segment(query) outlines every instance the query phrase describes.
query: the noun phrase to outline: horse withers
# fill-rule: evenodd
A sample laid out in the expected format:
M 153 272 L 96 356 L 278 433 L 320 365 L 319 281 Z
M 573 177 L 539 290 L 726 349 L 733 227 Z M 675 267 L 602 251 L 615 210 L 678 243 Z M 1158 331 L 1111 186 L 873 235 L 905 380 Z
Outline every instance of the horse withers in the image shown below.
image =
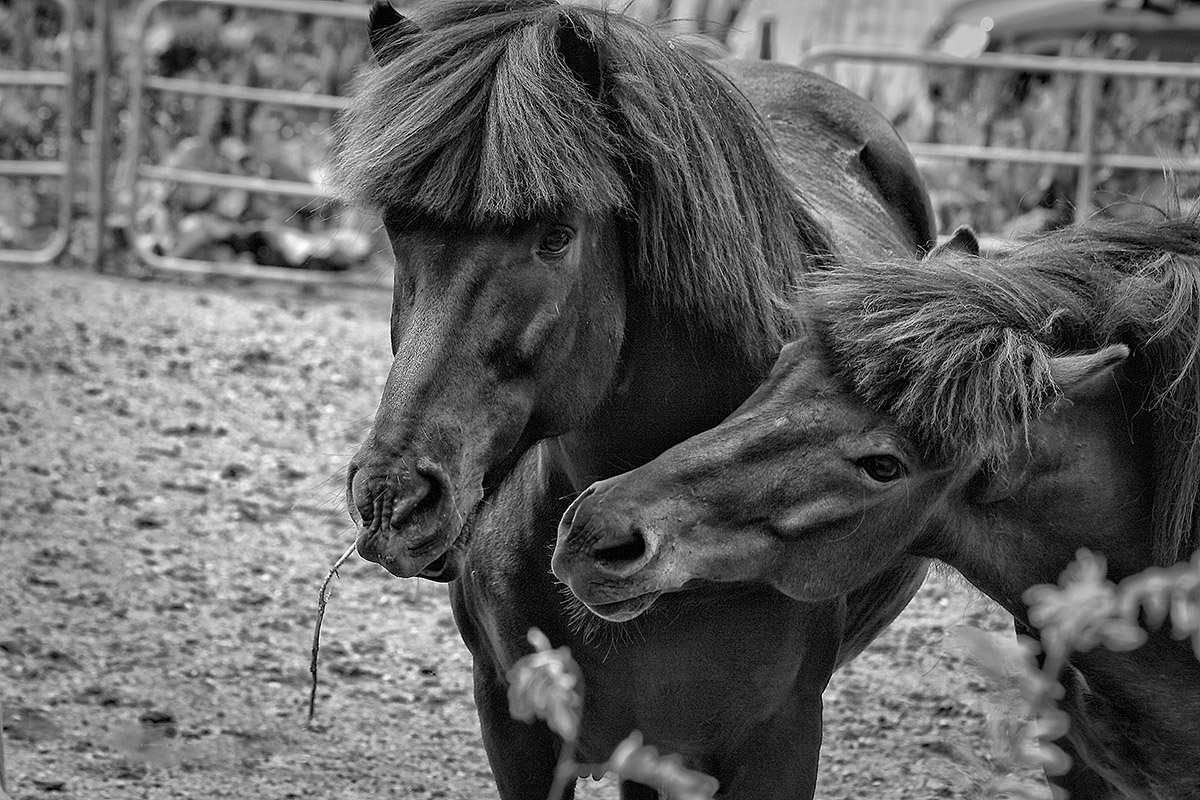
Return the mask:
M 799 601 L 818 602 L 852 591 L 904 554 L 944 560 L 1013 614 L 1020 628 L 1034 636 L 1021 595 L 1033 584 L 1053 583 L 1082 546 L 1105 555 L 1112 580 L 1187 558 L 1197 548 L 1197 503 L 1200 485 L 1200 227 L 1191 220 L 1169 219 L 1156 223 L 1092 223 L 1053 234 L 994 260 L 978 258 L 970 236 L 963 233 L 923 261 L 839 265 L 813 276 L 810 300 L 811 337 L 786 346 L 767 380 L 729 419 L 627 474 L 595 484 L 576 500 L 562 520 L 553 569 L 592 611 L 613 620 L 632 620 L 663 600 L 718 581 L 771 585 Z M 1160 630 L 1134 652 L 1090 651 L 1072 656 L 1063 708 L 1072 718 L 1067 745 L 1079 763 L 1058 782 L 1076 798 L 1180 798 L 1200 796 L 1200 668 L 1189 645 Z
M 343 124 L 336 170 L 351 199 L 381 210 L 396 259 L 391 335 L 395 358 L 370 432 L 349 467 L 347 503 L 359 522 L 358 552 L 399 576 L 448 581 L 457 624 L 474 657 L 475 695 L 487 750 L 502 798 L 545 798 L 561 745 L 550 731 L 509 718 L 505 673 L 529 648 L 525 633 L 534 625 L 572 651 L 585 677 L 585 703 L 578 757 L 598 763 L 631 731 L 720 780 L 725 797 L 811 797 L 820 741 L 822 690 L 835 666 L 856 653 L 904 607 L 925 574 L 922 559 L 899 558 L 870 587 L 815 603 L 799 602 L 764 586 L 727 587 L 671 598 L 630 626 L 608 626 L 571 599 L 549 571 L 558 520 L 576 494 L 590 483 L 647 461 L 671 446 L 720 422 L 750 393 L 799 324 L 792 311 L 807 269 L 837 261 L 919 254 L 933 236 L 928 198 L 904 145 L 871 105 L 822 78 L 782 65 L 708 61 L 620 14 L 538 0 L 423 4 L 411 20 L 381 2 L 372 11 L 371 38 L 380 66 L 365 76 Z M 626 797 L 651 797 L 652 789 L 630 785 Z

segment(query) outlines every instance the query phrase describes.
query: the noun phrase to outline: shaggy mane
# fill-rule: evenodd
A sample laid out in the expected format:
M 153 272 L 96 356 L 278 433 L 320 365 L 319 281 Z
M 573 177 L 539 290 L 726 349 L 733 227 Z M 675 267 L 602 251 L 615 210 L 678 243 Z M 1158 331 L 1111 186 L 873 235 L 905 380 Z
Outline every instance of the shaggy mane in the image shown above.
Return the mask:
M 394 48 L 391 60 L 361 77 L 351 107 L 340 121 L 334 176 L 349 201 L 382 211 L 392 221 L 486 228 L 551 216 L 570 206 L 592 212 L 618 212 L 632 234 L 632 276 L 655 303 L 732 339 L 759 361 L 794 334 L 795 273 L 812 258 L 829 256 L 833 244 L 784 176 L 762 120 L 727 77 L 700 57 L 629 18 L 599 9 L 534 0 L 453 0 L 419 9 L 412 19 L 420 29 Z M 601 86 L 590 90 L 569 68 L 559 51 L 560 31 L 568 30 L 600 55 Z
M 1028 434 L 1029 425 L 1060 395 L 1049 372 L 1051 356 L 1123 342 L 1144 359 L 1151 376 L 1144 406 L 1152 414 L 1155 485 L 1156 562 L 1166 565 L 1188 557 L 1200 544 L 1200 247 L 1200 227 L 1195 218 L 1145 222 L 1091 222 L 1059 231 L 991 260 L 949 251 L 918 262 L 834 265 L 813 276 L 813 312 L 840 373 L 866 403 L 892 417 L 928 456 L 944 463 L 968 458 L 999 462 Z

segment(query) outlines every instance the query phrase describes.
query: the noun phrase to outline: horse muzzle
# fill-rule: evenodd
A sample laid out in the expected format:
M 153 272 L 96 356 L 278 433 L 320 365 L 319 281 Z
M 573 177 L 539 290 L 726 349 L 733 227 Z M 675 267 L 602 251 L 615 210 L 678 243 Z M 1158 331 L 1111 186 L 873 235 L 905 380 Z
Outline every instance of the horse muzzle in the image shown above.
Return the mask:
M 450 551 L 465 523 L 453 498 L 451 485 L 444 471 L 428 462 L 399 459 L 382 468 L 351 464 L 347 485 L 348 505 L 355 520 L 360 525 L 356 543 L 358 553 L 365 559 L 379 564 L 397 577 L 422 577 L 442 581 L 452 580 L 456 575 L 456 559 Z
M 552 560 L 553 572 L 589 610 L 607 620 L 621 622 L 634 618 L 650 608 L 664 590 L 659 586 L 657 538 L 639 524 L 635 513 L 625 513 L 606 501 L 607 480 L 590 487 L 573 502 L 560 521 L 557 541 Z

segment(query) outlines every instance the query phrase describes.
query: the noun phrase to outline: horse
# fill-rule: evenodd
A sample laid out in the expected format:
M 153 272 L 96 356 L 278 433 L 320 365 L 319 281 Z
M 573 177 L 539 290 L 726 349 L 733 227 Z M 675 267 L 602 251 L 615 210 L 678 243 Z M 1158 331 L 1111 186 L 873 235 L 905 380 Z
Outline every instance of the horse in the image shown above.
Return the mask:
M 924 579 L 926 561 L 901 557 L 872 584 L 848 595 L 805 604 L 759 587 L 679 598 L 633 626 L 600 625 L 574 602 L 549 570 L 559 519 L 572 499 L 593 481 L 617 474 L 718 423 L 751 393 L 798 325 L 792 312 L 803 272 L 840 259 L 896 257 L 926 251 L 934 239 L 929 200 L 914 164 L 894 129 L 865 101 L 813 73 L 769 63 L 716 62 L 628 18 L 594 8 L 536 0 L 452 0 L 421 5 L 411 18 L 380 2 L 372 8 L 369 34 L 378 66 L 364 74 L 339 128 L 333 172 L 348 201 L 380 211 L 396 260 L 391 323 L 392 363 L 370 431 L 348 466 L 345 501 L 358 526 L 357 551 L 395 575 L 448 582 L 457 626 L 473 658 L 474 692 L 486 751 L 502 799 L 544 798 L 551 786 L 561 744 L 549 730 L 510 719 L 505 672 L 531 649 L 525 634 L 535 625 L 578 660 L 587 686 L 577 757 L 600 763 L 630 731 L 718 779 L 727 797 L 811 797 L 821 734 L 821 692 L 834 668 L 863 648 L 905 605 Z M 652 788 L 624 784 L 625 798 L 655 797 Z
M 943 561 L 1012 613 L 1019 629 L 1036 638 L 1022 594 L 1033 584 L 1054 583 L 1080 547 L 1104 554 L 1112 581 L 1188 558 L 1200 541 L 1200 224 L 1170 215 L 1151 222 L 1092 222 L 1045 236 L 992 259 L 980 258 L 972 235 L 961 231 L 922 260 L 873 264 L 843 262 L 809 276 L 808 333 L 785 347 L 766 381 L 724 423 L 676 446 L 639 468 L 591 486 L 565 512 L 553 560 L 554 571 L 589 609 L 609 620 L 632 620 L 665 600 L 716 584 L 768 585 L 798 600 L 815 603 L 853 591 L 905 554 Z M 1080 798 L 1179 798 L 1200 796 L 1200 668 L 1188 644 L 1158 629 L 1139 650 L 1076 652 L 1063 676 L 1070 726 L 1065 747 L 1076 766 L 1053 782 Z

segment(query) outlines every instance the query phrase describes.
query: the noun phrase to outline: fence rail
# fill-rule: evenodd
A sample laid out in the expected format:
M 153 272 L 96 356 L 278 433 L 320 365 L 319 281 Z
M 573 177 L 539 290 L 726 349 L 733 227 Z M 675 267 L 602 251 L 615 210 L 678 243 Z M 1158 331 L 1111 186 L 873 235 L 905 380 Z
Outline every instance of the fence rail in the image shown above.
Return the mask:
M 49 241 L 39 249 L 0 248 L 0 260 L 19 263 L 48 263 L 64 252 L 70 240 L 72 217 L 72 204 L 77 164 L 75 138 L 75 99 L 77 80 L 76 59 L 76 32 L 80 23 L 76 0 L 53 0 L 63 9 L 63 29 L 65 45 L 62 58 L 62 68 L 56 71 L 36 70 L 0 70 L 0 86 L 28 87 L 58 90 L 61 96 L 61 106 L 58 159 L 52 160 L 0 160 L 0 175 L 22 178 L 55 178 L 59 181 L 57 225 Z
M 938 52 L 896 48 L 834 45 L 813 47 L 802 56 L 800 66 L 821 71 L 844 62 L 886 63 L 971 70 L 999 70 L 1079 76 L 1076 108 L 1078 139 L 1076 150 L 1039 150 L 1014 147 L 909 142 L 910 149 L 919 161 L 946 159 L 1058 166 L 1076 169 L 1075 212 L 1077 219 L 1091 215 L 1098 172 L 1103 169 L 1163 170 L 1163 157 L 1103 151 L 1097 143 L 1094 123 L 1101 98 L 1103 77 L 1200 80 L 1200 64 L 1191 64 L 986 53 L 970 60 Z M 309 201 L 331 199 L 327 189 L 310 182 L 180 168 L 146 162 L 147 123 L 144 107 L 150 93 L 217 99 L 331 112 L 343 110 L 349 101 L 341 96 L 153 75 L 149 72 L 147 36 L 154 13 L 165 5 L 206 6 L 329 18 L 361 23 L 367 18 L 367 5 L 337 0 L 144 0 L 133 13 L 130 101 L 132 123 L 126 143 L 128 170 L 117 186 L 126 205 L 144 184 L 172 184 L 271 194 Z M 72 193 L 79 178 L 78 146 L 75 142 L 79 13 L 78 0 L 48 0 L 63 8 L 63 47 L 60 70 L 0 70 L 0 86 L 32 87 L 62 94 L 57 160 L 0 160 L 0 176 L 53 179 L 59 181 L 57 225 L 47 244 L 36 250 L 0 249 L 0 261 L 42 263 L 56 259 L 69 244 L 72 220 Z M 159 254 L 131 227 L 129 237 L 139 258 L 152 268 L 174 272 L 220 274 L 314 283 L 371 283 L 377 280 L 354 271 L 343 273 L 203 261 Z M 102 78 L 107 78 L 108 0 L 99 0 L 96 35 L 101 41 L 93 124 L 97 145 L 93 176 L 98 244 L 104 243 L 106 208 L 114 193 L 106 176 L 105 118 L 109 111 Z M 1169 167 L 1180 172 L 1200 172 L 1200 158 L 1170 158 Z
M 321 111 L 339 111 L 346 107 L 348 100 L 339 96 L 151 75 L 147 73 L 146 35 L 154 11 L 167 4 L 220 7 L 322 17 L 365 23 L 369 7 L 330 0 L 147 0 L 136 9 L 133 27 L 133 69 L 130 91 L 133 120 L 127 148 L 132 167 L 124 195 L 134 199 L 142 182 L 172 183 L 271 194 L 310 200 L 334 199 L 326 189 L 313 183 L 178 168 L 142 163 L 146 124 L 144 104 L 149 91 L 196 97 L 205 97 Z M 379 285 L 379 278 L 352 271 L 344 273 L 210 261 L 159 254 L 146 245 L 135 229 L 129 239 L 143 262 L 157 270 L 191 274 L 217 274 L 235 277 L 253 277 L 304 283 L 340 283 Z
M 910 150 L 917 159 L 952 159 L 1052 165 L 1078 168 L 1074 209 L 1076 221 L 1092 215 L 1097 171 L 1103 168 L 1162 171 L 1165 161 L 1159 157 L 1099 151 L 1095 136 L 1095 120 L 1102 93 L 1100 79 L 1104 77 L 1120 77 L 1200 81 L 1200 64 L 1121 61 L 1110 59 L 995 53 L 987 53 L 968 59 L 937 52 L 860 46 L 821 46 L 811 49 L 802 59 L 801 66 L 814 70 L 843 61 L 862 61 L 950 67 L 971 70 L 999 70 L 1070 75 L 1078 76 L 1081 82 L 1077 103 L 1079 149 L 1072 151 L 1055 151 L 993 146 L 908 142 Z M 1178 172 L 1200 172 L 1200 158 L 1169 160 L 1169 167 Z

